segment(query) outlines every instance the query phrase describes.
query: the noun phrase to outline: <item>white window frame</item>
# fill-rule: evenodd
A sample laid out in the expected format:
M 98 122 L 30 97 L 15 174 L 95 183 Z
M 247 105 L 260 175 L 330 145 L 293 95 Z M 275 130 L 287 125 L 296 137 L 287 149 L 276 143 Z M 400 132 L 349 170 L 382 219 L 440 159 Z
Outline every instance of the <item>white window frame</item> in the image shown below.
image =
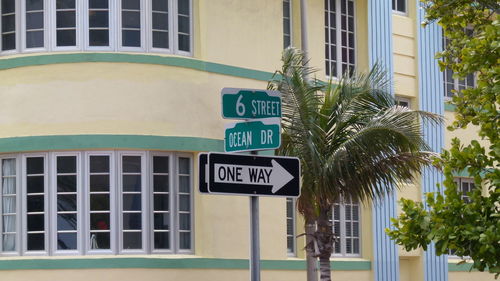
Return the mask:
M 28 256 L 47 255 L 50 253 L 51 246 L 50 245 L 50 231 L 49 224 L 50 218 L 49 214 L 50 214 L 49 206 L 48 202 L 50 197 L 49 195 L 50 191 L 49 184 L 49 177 L 48 175 L 49 163 L 48 159 L 49 155 L 48 153 L 34 153 L 32 154 L 26 154 L 22 156 L 22 170 L 21 174 L 22 180 L 22 189 L 21 193 L 22 201 L 22 209 L 21 216 L 23 217 L 22 222 L 22 228 L 21 232 L 22 238 L 22 255 Z M 45 250 L 41 251 L 28 251 L 27 246 L 27 186 L 27 182 L 26 178 L 27 174 L 27 158 L 35 158 L 38 157 L 44 157 L 44 226 L 44 236 Z
M 1 252 L 1 223 L 0 226 L 0 256 L 28 256 L 51 255 L 58 256 L 85 255 L 134 254 L 193 254 L 195 245 L 194 197 L 193 186 L 194 170 L 193 155 L 189 153 L 145 151 L 114 151 L 64 151 L 18 154 L 8 154 L 0 155 L 0 177 L 1 175 L 1 159 L 15 159 L 16 163 L 16 234 L 16 251 L 8 252 Z M 77 212 L 77 250 L 57 250 L 57 172 L 56 165 L 58 156 L 77 156 L 77 161 Z M 90 249 L 89 235 L 90 231 L 90 156 L 108 156 L 110 163 L 109 175 L 110 179 L 110 250 Z M 142 223 L 141 228 L 142 248 L 132 250 L 122 249 L 123 242 L 122 231 L 122 202 L 123 198 L 122 187 L 122 156 L 141 156 L 141 213 Z M 26 158 L 43 157 L 44 161 L 44 216 L 45 251 L 27 251 L 27 184 L 26 177 L 27 171 Z M 169 160 L 170 210 L 170 250 L 154 249 L 153 214 L 153 167 L 152 162 L 154 156 L 168 156 Z M 189 231 L 190 249 L 180 249 L 179 208 L 179 167 L 178 162 L 180 158 L 187 158 L 189 162 L 190 227 Z M 2 199 L 0 195 L 0 208 L 2 203 Z
M 85 201 L 83 210 L 85 219 L 85 224 L 82 241 L 84 244 L 85 253 L 89 255 L 97 254 L 101 255 L 116 254 L 118 245 L 116 237 L 118 237 L 117 224 L 118 216 L 117 201 L 117 189 L 116 176 L 117 174 L 115 165 L 116 163 L 113 151 L 86 151 L 84 154 L 84 163 L 85 182 L 84 187 Z M 109 192 L 110 198 L 110 249 L 90 249 L 90 243 L 87 238 L 90 233 L 90 156 L 109 156 L 109 166 L 110 188 Z
M 53 188 L 50 193 L 50 197 L 49 202 L 51 202 L 50 207 L 50 221 L 51 221 L 49 233 L 51 243 L 51 251 L 52 255 L 79 255 L 83 254 L 82 237 L 83 237 L 82 232 L 82 192 L 81 157 L 81 153 L 77 152 L 54 152 L 56 153 L 51 153 L 49 161 L 50 167 L 49 181 L 51 184 L 48 189 Z M 77 249 L 73 250 L 58 250 L 57 239 L 57 194 L 58 196 L 57 187 L 57 156 L 72 156 L 76 157 L 76 172 L 77 204 L 77 208 L 76 212 L 77 216 Z
M 411 109 L 411 99 L 409 98 L 399 96 L 395 96 L 396 105 L 400 106 L 404 106 L 410 109 Z M 407 106 L 400 104 L 402 103 L 406 103 L 407 105 Z
M 174 202 L 175 212 L 175 217 L 174 221 L 175 231 L 174 233 L 175 237 L 174 241 L 175 241 L 174 249 L 176 253 L 181 254 L 192 254 L 195 248 L 194 230 L 194 211 L 195 213 L 194 204 L 193 179 L 193 170 L 194 165 L 193 160 L 193 155 L 186 153 L 175 153 L 175 159 L 174 164 L 175 178 L 174 182 L 176 187 L 175 192 L 175 198 Z M 180 249 L 180 221 L 179 184 L 179 177 L 180 173 L 179 158 L 188 158 L 190 165 L 190 179 L 189 183 L 190 205 L 190 245 L 190 249 Z
M 89 7 L 88 0 L 75 0 L 76 18 L 76 46 L 57 46 L 57 24 L 56 1 L 48 0 L 44 0 L 44 46 L 39 48 L 26 48 L 26 9 L 25 0 L 15 0 L 15 23 L 16 49 L 5 51 L 1 51 L 2 38 L 0 33 L 0 56 L 20 53 L 53 52 L 90 51 L 131 52 L 172 54 L 184 56 L 193 56 L 194 39 L 193 1 L 189 0 L 189 52 L 179 50 L 178 32 L 178 0 L 169 0 L 168 5 L 169 9 L 168 13 L 169 19 L 169 48 L 157 48 L 153 47 L 152 15 L 152 4 L 150 0 L 140 0 L 141 10 L 140 9 L 141 19 L 141 47 L 126 47 L 122 45 L 121 8 L 121 0 L 109 0 L 109 46 L 90 46 L 89 29 Z M 0 21 L 0 30 L 1 32 L 1 19 Z
M 405 5 L 404 10 L 404 11 L 399 10 L 398 7 L 399 9 L 398 5 L 397 0 L 393 0 L 395 5 L 392 5 L 392 10 L 394 14 L 396 14 L 404 16 L 408 16 L 408 1 L 406 0 L 404 0 Z
M 326 75 L 326 68 L 325 71 L 325 76 L 327 80 L 331 79 L 337 81 L 341 78 L 343 74 L 342 69 L 342 33 L 341 10 L 341 1 L 345 0 L 335 0 L 335 12 L 336 20 L 335 18 L 336 40 L 336 63 L 336 72 L 334 76 L 332 73 L 332 69 L 328 70 L 331 75 Z M 351 47 L 354 51 L 354 64 L 353 68 L 355 69 L 358 61 L 357 34 L 357 17 L 356 10 L 357 6 L 355 0 L 352 0 L 353 4 L 353 27 L 354 45 Z M 324 24 L 324 28 L 331 28 L 329 22 Z M 347 43 L 348 49 L 350 48 L 349 43 L 349 36 L 347 36 Z M 328 61 L 332 61 L 332 56 L 330 53 Z M 323 11 L 326 12 L 328 7 L 324 7 Z M 324 59 L 325 63 L 327 61 L 326 56 Z M 327 42 L 325 37 L 325 46 Z M 337 76 L 338 72 L 341 75 Z M 349 33 L 347 28 L 346 32 Z M 351 63 L 347 63 L 348 65 Z M 347 26 L 348 29 L 348 23 Z M 330 52 L 330 50 L 327 51 Z
M 2 253 L 2 256 L 16 256 L 20 255 L 22 247 L 21 242 L 21 236 L 22 230 L 21 221 L 22 211 L 21 213 L 23 199 L 22 201 L 21 189 L 22 167 L 19 155 L 11 155 L 7 154 L 0 157 L 0 186 L 2 191 L 3 189 L 2 183 L 3 173 L 3 160 L 10 159 L 15 159 L 16 175 L 16 215 L 15 222 L 16 220 L 15 250 L 8 252 L 3 252 L 3 193 L 1 194 L 0 199 L 0 210 L 2 210 L 0 218 L 0 240 L 2 240 L 2 243 L 0 243 L 0 253 Z
M 291 251 L 288 247 L 288 239 L 287 242 L 287 253 L 288 257 L 296 257 L 297 255 L 297 251 L 296 230 L 296 208 L 295 210 L 296 203 L 296 199 L 294 198 L 286 198 L 286 203 L 287 205 L 289 201 L 291 201 L 292 207 L 292 212 L 291 216 L 288 216 L 288 206 L 286 206 L 286 227 L 287 229 L 286 234 L 287 240 L 290 236 L 288 233 L 288 220 L 291 219 L 292 221 L 292 234 L 291 236 L 293 240 L 293 243 Z
M 173 153 L 159 152 L 150 152 L 149 163 L 149 180 L 150 184 L 148 186 L 150 187 L 149 196 L 149 208 L 148 213 L 151 214 L 149 221 L 151 232 L 149 237 L 150 241 L 149 246 L 152 254 L 170 254 L 174 253 L 174 235 L 176 231 L 174 221 L 174 214 L 177 212 L 174 208 L 174 198 L 176 198 L 176 194 L 177 188 L 175 188 L 174 179 L 175 174 L 174 169 L 174 160 L 176 159 Z M 168 157 L 168 161 L 169 165 L 168 169 L 169 171 L 168 177 L 169 187 L 169 217 L 170 221 L 169 238 L 169 249 L 155 249 L 154 244 L 154 184 L 154 174 L 153 169 L 154 165 L 153 159 L 155 157 Z
M 20 49 L 20 25 L 21 27 L 20 11 L 21 9 L 20 2 L 17 0 L 15 2 L 15 33 L 15 48 L 11 50 L 3 51 L 3 47 L 2 26 L 2 15 L 1 4 L 0 7 L 0 55 L 9 55 L 18 53 Z
M 193 27 L 194 23 L 193 18 L 193 5 L 192 0 L 188 0 L 189 2 L 189 16 L 190 22 L 189 20 L 190 28 L 189 40 L 190 42 L 190 51 L 188 52 L 179 50 L 178 29 L 178 1 L 180 0 L 171 0 L 172 6 L 175 12 L 174 23 L 173 27 L 174 35 L 174 42 L 173 40 L 174 52 L 177 54 L 187 56 L 192 56 L 193 52 Z
M 82 8 L 83 14 L 82 18 L 83 24 L 84 50 L 91 51 L 112 51 L 116 50 L 116 45 L 117 39 L 115 38 L 117 33 L 116 28 L 116 21 L 114 20 L 118 16 L 114 14 L 117 12 L 116 4 L 115 0 L 108 0 L 108 17 L 109 39 L 109 46 L 90 46 L 89 30 L 90 26 L 89 19 L 89 0 L 84 0 L 82 6 L 83 4 L 83 10 Z
M 43 47 L 32 48 L 28 48 L 26 45 L 27 42 L 26 37 L 26 30 L 27 32 L 26 23 L 26 0 L 21 0 L 21 10 L 20 38 L 21 38 L 20 43 L 22 42 L 22 46 L 20 46 L 21 52 L 25 53 L 38 52 L 43 52 L 48 51 L 49 41 L 48 30 L 50 30 L 49 24 L 51 19 L 47 12 L 47 8 L 50 5 L 48 0 L 43 0 L 43 21 L 44 19 L 43 32 L 44 35 L 43 40 Z
M 130 151 L 122 151 L 117 153 L 117 174 L 116 172 L 117 179 L 118 211 L 117 209 L 118 219 L 118 254 L 145 254 L 147 249 L 146 250 L 147 229 L 150 229 L 148 222 L 146 205 L 148 205 L 147 185 L 146 164 L 146 152 Z M 131 156 L 140 157 L 141 161 L 141 211 L 141 249 L 124 249 L 123 244 L 124 240 L 122 235 L 126 232 L 138 232 L 136 231 L 126 231 L 123 227 L 123 188 L 123 156 Z
M 358 239 L 359 243 L 359 253 L 354 254 L 346 253 L 346 232 L 345 221 L 346 223 L 345 214 L 345 205 L 342 200 L 340 200 L 339 209 L 340 215 L 339 213 L 340 221 L 340 236 L 339 238 L 341 242 L 341 253 L 335 253 L 335 247 L 332 253 L 332 257 L 337 258 L 358 258 L 362 256 L 362 213 L 361 206 L 360 202 L 351 202 L 358 206 L 358 227 L 359 235 Z M 333 208 L 332 211 L 332 215 L 331 219 L 332 223 L 332 232 L 334 227 Z M 352 222 L 352 217 L 351 220 Z
M 292 47 L 293 45 L 293 16 L 292 11 L 293 13 L 293 9 L 292 4 L 293 6 L 293 0 L 284 0 L 281 2 L 288 2 L 289 6 L 289 19 L 288 17 L 289 22 L 289 26 L 290 32 L 288 35 L 290 38 L 290 45 L 288 46 L 284 46 L 285 48 Z M 283 41 L 286 34 L 284 30 L 283 29 Z M 283 15 L 283 21 L 285 18 L 283 13 Z

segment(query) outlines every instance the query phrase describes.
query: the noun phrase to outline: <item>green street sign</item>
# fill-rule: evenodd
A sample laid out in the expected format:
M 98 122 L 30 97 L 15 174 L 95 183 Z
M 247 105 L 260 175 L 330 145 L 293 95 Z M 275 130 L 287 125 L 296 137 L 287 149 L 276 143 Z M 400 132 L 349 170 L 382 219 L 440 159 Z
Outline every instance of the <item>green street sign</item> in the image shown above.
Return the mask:
M 226 125 L 225 134 L 225 152 L 238 152 L 256 150 L 275 149 L 281 146 L 280 118 L 271 118 L 269 119 L 264 119 L 256 121 L 232 123 Z
M 245 89 L 229 88 L 223 88 L 221 93 L 222 97 L 222 114 L 223 118 L 232 119 L 255 119 L 268 118 L 281 117 L 281 93 L 278 91 Z

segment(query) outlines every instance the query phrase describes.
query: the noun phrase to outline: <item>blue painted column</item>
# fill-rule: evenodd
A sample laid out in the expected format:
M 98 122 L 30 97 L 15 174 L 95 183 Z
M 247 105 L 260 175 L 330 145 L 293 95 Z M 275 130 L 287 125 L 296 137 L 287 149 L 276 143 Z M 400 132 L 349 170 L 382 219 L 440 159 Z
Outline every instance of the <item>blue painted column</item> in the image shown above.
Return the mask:
M 442 115 L 444 114 L 444 94 L 443 75 L 440 71 L 434 55 L 442 49 L 442 32 L 440 27 L 435 23 L 430 24 L 425 27 L 420 26 L 425 16 L 425 11 L 420 8 L 419 0 L 417 1 L 418 57 L 419 83 L 419 91 L 420 109 Z M 448 268 L 447 255 L 437 257 L 435 254 L 435 248 L 432 243 L 424 254 L 424 271 L 425 281 L 448 281 Z M 433 151 L 440 152 L 444 145 L 444 131 L 443 126 L 438 126 L 424 123 L 423 128 L 425 140 L 430 146 Z M 437 191 L 436 184 L 443 181 L 443 174 L 433 169 L 425 169 L 422 175 L 422 189 L 423 193 Z
M 390 217 L 396 217 L 396 193 L 387 195 L 381 200 L 374 202 L 372 214 L 373 218 L 373 245 L 374 256 L 373 261 L 374 281 L 399 281 L 399 259 L 397 246 L 389 238 L 385 233 L 385 229 L 390 227 Z M 385 68 L 392 82 L 394 77 L 393 62 L 392 16 L 392 4 L 391 0 L 368 0 L 368 21 L 369 61 L 370 67 L 377 63 Z M 394 93 L 393 87 L 391 82 L 389 92 Z

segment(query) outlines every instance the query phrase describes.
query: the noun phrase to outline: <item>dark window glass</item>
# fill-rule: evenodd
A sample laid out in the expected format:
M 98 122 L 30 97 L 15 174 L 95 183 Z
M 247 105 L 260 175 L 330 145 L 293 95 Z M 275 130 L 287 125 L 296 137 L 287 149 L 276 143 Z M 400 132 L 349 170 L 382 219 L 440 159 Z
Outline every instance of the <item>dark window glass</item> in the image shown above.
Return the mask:
M 37 214 L 31 215 L 27 215 L 27 230 L 30 231 L 43 231 L 44 229 L 44 215 L 42 214 Z
M 57 240 L 57 244 L 58 250 L 72 250 L 77 249 L 77 234 L 75 233 L 58 233 Z
M 178 0 L 178 13 L 181 14 L 185 15 L 189 15 L 189 0 Z
M 1 1 L 2 5 L 2 14 L 6 14 L 15 12 L 15 0 L 3 0 Z
M 43 193 L 44 191 L 44 176 L 29 176 L 25 179 L 27 180 L 27 193 Z
M 141 195 L 139 194 L 124 194 L 123 197 L 123 210 L 126 211 L 140 211 L 141 209 Z
M 178 18 L 178 30 L 179 32 L 189 34 L 190 32 L 190 26 L 189 19 L 188 17 L 180 16 Z
M 100 210 L 108 210 L 110 209 L 109 196 L 108 194 L 91 194 L 90 197 L 90 209 L 93 210 L 97 211 Z
M 77 209 L 77 195 L 75 194 L 58 194 L 57 197 L 57 210 L 60 211 L 76 211 Z
M 140 31 L 128 30 L 124 30 L 122 33 L 123 38 L 122 39 L 122 45 L 128 47 L 139 47 L 141 46 L 140 41 Z
M 90 248 L 93 249 L 110 249 L 110 233 L 95 232 L 91 232 L 90 237 Z
M 42 233 L 38 234 L 27 234 L 27 249 L 30 250 L 34 251 L 39 250 L 44 250 L 45 246 L 45 242 L 44 239 L 45 235 Z
M 162 11 L 167 12 L 168 10 L 168 0 L 153 0 L 152 3 L 152 9 L 155 11 Z
M 27 13 L 26 16 L 26 28 L 29 29 L 42 29 L 44 25 L 44 22 L 43 13 L 38 12 L 36 13 Z
M 58 214 L 57 217 L 57 229 L 60 230 L 76 230 L 77 228 L 77 215 L 75 214 Z
M 169 230 L 170 228 L 170 215 L 167 213 L 158 213 L 154 214 L 154 229 L 159 230 Z
M 108 213 L 92 213 L 94 214 L 90 214 L 90 229 L 93 230 L 109 230 L 110 228 L 110 214 Z
M 153 34 L 153 47 L 156 48 L 169 48 L 169 43 L 168 32 L 162 32 L 154 31 Z
M 123 229 L 126 230 L 140 230 L 142 225 L 142 220 L 141 213 L 124 213 L 123 216 Z
M 158 175 L 154 175 L 153 179 L 154 183 L 154 192 L 169 192 L 169 178 L 168 176 Z
M 125 28 L 136 28 L 136 29 L 140 28 L 141 23 L 140 22 L 140 12 L 130 11 L 123 11 L 122 14 L 122 27 Z
M 27 167 L 27 174 L 43 174 L 44 172 L 44 158 L 42 157 L 31 157 L 26 159 Z
M 44 195 L 29 195 L 31 196 L 27 196 L 27 212 L 43 212 L 44 210 Z
M 76 157 L 74 156 L 58 156 L 57 159 L 57 173 L 76 173 Z
M 56 3 L 56 8 L 59 9 L 74 9 L 75 7 L 75 0 L 57 0 Z
M 2 36 L 2 50 L 6 51 L 8 50 L 12 50 L 16 48 L 15 33 L 10 33 L 12 34 L 6 34 Z
M 60 192 L 77 192 L 77 188 L 76 179 L 77 179 L 76 175 L 69 175 L 67 176 L 57 176 L 57 191 Z
M 158 156 L 154 156 L 156 157 L 153 157 L 153 172 L 156 173 L 168 173 L 169 171 L 169 157 Z
M 27 31 L 26 34 L 26 48 L 34 48 L 43 47 L 44 43 L 43 44 L 44 36 L 44 32 L 42 31 Z
M 141 171 L 141 157 L 139 156 L 123 156 L 122 160 L 123 162 L 123 172 L 126 173 L 140 173 Z
M 154 210 L 157 211 L 168 211 L 169 209 L 169 195 L 167 194 L 155 194 L 154 197 Z
M 57 37 L 57 46 L 62 46 L 60 47 L 69 46 L 75 46 L 76 44 L 76 31 L 74 30 L 58 30 L 56 35 Z
M 110 184 L 109 175 L 90 175 L 90 191 L 92 192 L 105 191 L 109 191 Z
M 182 232 L 181 234 L 180 232 L 179 239 L 180 239 L 179 244 L 180 249 L 190 249 L 191 247 L 191 242 L 190 233 L 188 232 Z
M 93 173 L 105 173 L 109 172 L 109 156 L 90 156 L 90 172 Z
M 108 0 L 89 0 L 89 8 L 92 9 L 107 9 L 108 7 Z
M 57 28 L 69 28 L 73 27 L 73 29 L 76 25 L 76 18 L 75 11 L 58 11 L 57 13 L 57 17 L 56 22 Z
M 141 233 L 139 232 L 134 232 L 132 233 L 123 233 L 123 248 L 126 249 L 141 249 L 142 247 L 142 240 Z
M 91 28 L 98 27 L 108 27 L 109 25 L 109 12 L 107 11 L 90 11 L 89 14 L 89 25 Z
M 122 0 L 122 9 L 140 10 L 140 0 Z
M 134 191 L 140 192 L 141 190 L 141 175 L 123 175 L 123 191 L 127 192 Z
M 159 13 L 153 13 L 153 29 L 158 30 L 168 30 L 168 16 L 167 14 Z
M 169 249 L 170 247 L 170 239 L 169 241 L 170 233 L 168 232 L 155 232 L 154 235 L 154 248 L 157 249 Z

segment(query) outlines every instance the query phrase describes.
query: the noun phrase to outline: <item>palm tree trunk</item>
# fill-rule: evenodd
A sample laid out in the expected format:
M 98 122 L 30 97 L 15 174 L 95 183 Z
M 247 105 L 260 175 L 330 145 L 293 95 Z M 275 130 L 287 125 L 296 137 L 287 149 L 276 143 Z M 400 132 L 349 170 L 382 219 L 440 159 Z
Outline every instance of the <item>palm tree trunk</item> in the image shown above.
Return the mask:
M 318 281 L 317 266 L 317 259 L 315 256 L 314 250 L 314 246 L 313 235 L 315 234 L 316 230 L 315 223 L 313 222 L 306 221 L 305 225 L 306 241 L 306 251 L 307 273 L 307 281 Z
M 333 251 L 333 246 L 334 238 L 332 228 L 332 224 L 329 219 L 330 215 L 330 207 L 325 207 L 320 211 L 320 215 L 317 222 L 318 228 L 316 235 L 318 242 L 319 255 L 320 267 L 320 281 L 331 281 L 331 273 L 330 258 Z

